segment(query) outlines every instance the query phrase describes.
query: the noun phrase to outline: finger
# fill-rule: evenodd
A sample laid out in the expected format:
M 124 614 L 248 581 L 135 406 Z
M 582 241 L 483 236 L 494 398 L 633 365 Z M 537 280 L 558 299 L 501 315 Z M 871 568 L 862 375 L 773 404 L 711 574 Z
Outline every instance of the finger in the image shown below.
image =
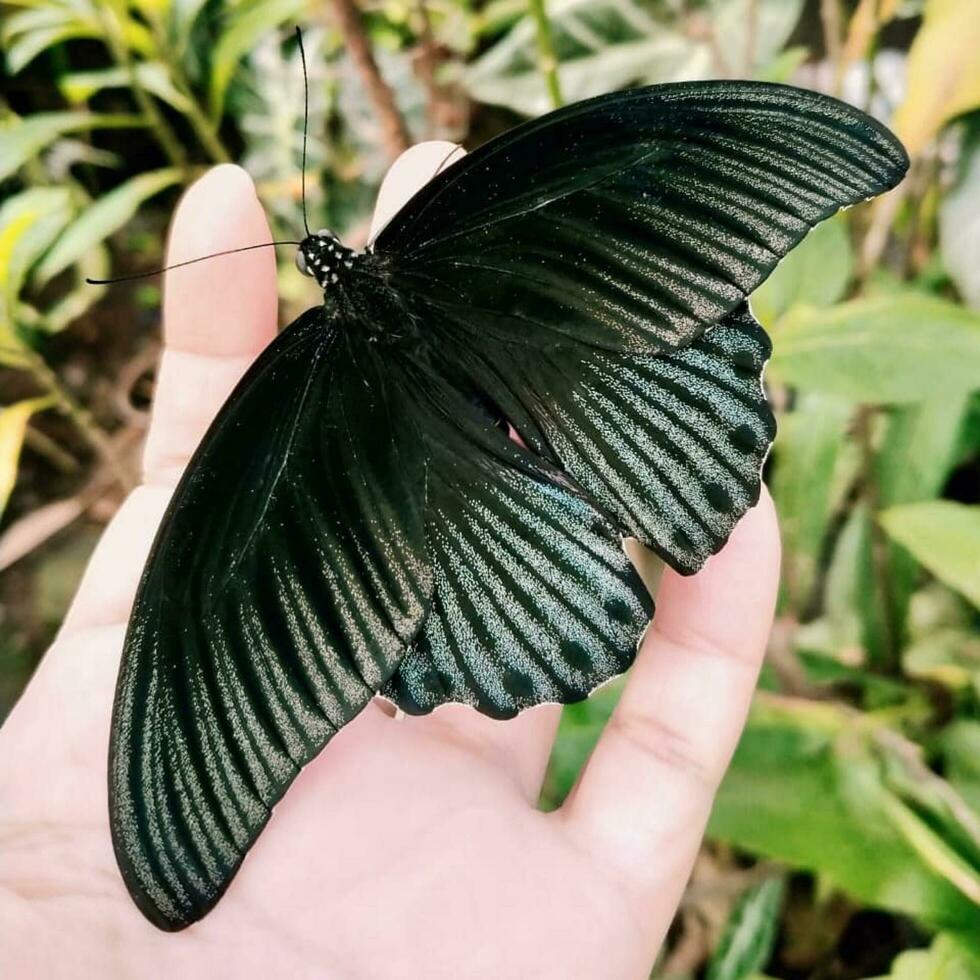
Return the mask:
M 531 801 L 537 800 L 560 715 L 560 705 L 544 705 L 526 712 L 507 722 L 494 721 L 462 705 L 446 705 L 426 717 L 399 718 L 417 736 L 457 741 L 461 745 L 497 759 L 515 775 L 517 788 Z M 370 234 L 371 241 L 410 198 L 440 171 L 464 155 L 465 151 L 457 145 L 446 141 L 429 141 L 410 148 L 395 161 L 385 178 L 380 189 Z
M 664 571 L 656 616 L 618 704 L 559 819 L 580 842 L 584 839 L 599 861 L 615 869 L 635 889 L 643 921 L 658 922 L 657 912 L 668 916 L 679 899 L 699 845 L 715 791 L 728 764 L 745 721 L 772 621 L 779 572 L 779 538 L 773 503 L 765 490 L 758 505 L 741 520 L 724 549 L 695 576 L 685 578 L 670 570 Z
M 275 259 L 271 248 L 216 258 L 169 272 L 165 281 L 164 346 L 144 459 L 145 485 L 130 496 L 105 532 L 93 556 L 63 626 L 62 637 L 77 629 L 126 621 L 149 546 L 172 489 L 218 408 L 258 352 L 275 336 L 277 300 Z M 239 167 L 226 165 L 214 168 L 189 189 L 178 206 L 172 225 L 166 261 L 171 264 L 222 250 L 271 240 L 270 231 L 250 177 Z
M 369 234 L 369 241 L 373 241 L 388 222 L 411 198 L 418 191 L 438 173 L 467 152 L 459 145 L 451 142 L 434 140 L 418 144 L 403 152 L 392 165 L 385 177 L 379 190 Z
M 275 337 L 277 326 L 277 289 L 275 251 L 272 247 L 213 258 L 166 273 L 164 303 L 164 351 L 158 375 L 153 412 L 144 458 L 145 483 L 173 486 L 217 411 L 255 356 Z M 229 249 L 271 241 L 271 233 L 250 177 L 238 166 L 224 165 L 212 169 L 189 189 L 180 202 L 172 224 L 166 262 L 172 264 Z

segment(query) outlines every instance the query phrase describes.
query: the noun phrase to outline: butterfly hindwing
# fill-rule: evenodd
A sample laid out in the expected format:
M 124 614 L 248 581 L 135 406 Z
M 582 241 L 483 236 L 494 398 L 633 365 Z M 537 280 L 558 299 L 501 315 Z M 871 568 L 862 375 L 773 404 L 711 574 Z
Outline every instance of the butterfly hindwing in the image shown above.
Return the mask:
M 540 702 L 574 703 L 629 666 L 653 606 L 622 548 L 622 535 L 634 535 L 680 571 L 694 571 L 723 544 L 738 518 L 759 499 L 762 465 L 776 429 L 762 389 L 761 373 L 771 348 L 767 337 L 744 304 L 687 348 L 669 355 L 635 355 L 562 347 L 505 363 L 506 386 L 487 365 L 467 367 L 488 384 L 487 398 L 518 423 L 517 430 L 545 458 L 552 459 L 581 492 L 511 474 L 489 483 L 479 478 L 430 509 L 428 533 L 435 577 L 433 605 L 422 631 L 383 693 L 409 713 L 422 713 L 448 702 L 468 703 L 490 716 L 503 717 Z
M 569 341 L 614 350 L 653 352 L 681 348 L 744 301 L 810 228 L 842 207 L 865 200 L 897 184 L 909 164 L 903 148 L 885 128 L 855 108 L 820 94 L 785 86 L 746 82 L 692 82 L 642 88 L 587 100 L 526 123 L 483 145 L 439 174 L 410 201 L 375 238 L 374 251 L 388 260 L 394 281 L 441 304 L 447 314 L 475 322 L 474 342 L 490 345 L 508 342 L 536 348 Z
M 221 895 L 276 802 L 303 765 L 366 704 L 393 672 L 427 611 L 432 583 L 423 530 L 424 478 L 421 437 L 396 376 L 389 377 L 370 345 L 357 344 L 318 307 L 301 318 L 266 350 L 221 412 L 191 463 L 160 528 L 137 597 L 125 645 L 114 711 L 110 764 L 111 822 L 116 853 L 133 896 L 147 915 L 164 929 L 180 928 L 206 912 Z
M 775 433 L 775 422 L 763 390 L 762 373 L 772 345 L 744 303 L 684 349 L 659 356 L 591 350 L 582 346 L 551 348 L 532 358 L 514 357 L 512 349 L 494 352 L 499 374 L 472 360 L 469 369 L 488 380 L 490 393 L 523 438 L 562 470 L 616 518 L 623 532 L 635 536 L 681 572 L 694 572 L 723 544 L 740 516 L 758 500 L 762 466 Z
M 569 703 L 586 697 L 596 686 L 628 669 L 652 612 L 652 601 L 626 555 L 618 528 L 585 496 L 575 491 L 557 474 L 548 474 L 531 454 L 515 445 L 501 429 L 490 427 L 473 439 L 472 427 L 458 424 L 466 410 L 456 409 L 450 422 L 433 419 L 427 427 L 431 474 L 426 528 L 435 581 L 433 605 L 423 628 L 396 674 L 382 692 L 407 712 L 420 715 L 445 702 L 467 703 L 496 718 L 511 717 L 524 708 L 545 702 Z

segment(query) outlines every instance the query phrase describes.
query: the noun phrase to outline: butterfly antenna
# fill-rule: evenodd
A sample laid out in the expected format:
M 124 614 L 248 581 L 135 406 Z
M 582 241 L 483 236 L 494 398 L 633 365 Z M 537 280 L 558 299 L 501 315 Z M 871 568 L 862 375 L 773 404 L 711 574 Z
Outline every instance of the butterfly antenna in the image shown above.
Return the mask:
M 108 279 L 98 279 L 86 278 L 85 283 L 92 285 L 105 285 L 155 276 L 172 270 L 207 260 L 216 257 L 263 248 L 284 245 L 302 245 L 300 241 L 273 241 L 221 251 L 207 255 L 173 264 L 160 269 Z
M 301 182 L 302 211 L 305 230 L 307 237 L 311 234 L 307 216 L 306 187 L 307 140 L 309 122 L 309 84 L 306 59 L 301 30 L 297 25 L 296 30 L 296 36 L 301 59 L 304 84 L 304 119 L 302 149 Z

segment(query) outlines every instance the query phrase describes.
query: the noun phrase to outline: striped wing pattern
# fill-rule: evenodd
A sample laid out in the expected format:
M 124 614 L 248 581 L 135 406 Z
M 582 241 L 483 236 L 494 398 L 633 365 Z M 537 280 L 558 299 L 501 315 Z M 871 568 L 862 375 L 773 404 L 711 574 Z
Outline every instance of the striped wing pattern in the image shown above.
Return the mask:
M 508 364 L 509 377 L 524 380 L 523 402 L 509 404 L 515 417 L 536 417 L 544 449 L 557 460 L 579 489 L 578 495 L 554 484 L 539 484 L 525 476 L 494 484 L 476 481 L 447 506 L 430 508 L 428 535 L 436 582 L 432 608 L 421 633 L 383 693 L 409 714 L 424 713 L 446 702 L 466 703 L 493 717 L 509 717 L 523 708 L 544 702 L 573 703 L 630 666 L 653 605 L 621 547 L 621 534 L 635 535 L 680 571 L 694 571 L 723 544 L 738 518 L 759 499 L 761 468 L 776 428 L 762 389 L 761 373 L 771 348 L 766 335 L 744 305 L 681 352 L 657 357 L 560 349 L 532 362 Z M 513 393 L 495 388 L 499 405 Z
M 528 400 L 537 405 L 537 419 L 551 451 L 571 478 L 615 517 L 623 530 L 654 550 L 679 572 L 692 573 L 722 546 L 740 516 L 758 501 L 762 465 L 775 433 L 775 423 L 760 380 L 771 346 L 765 333 L 744 304 L 684 350 L 661 356 L 555 351 L 526 366 Z
M 425 186 L 376 238 L 375 251 L 390 261 L 396 280 L 477 320 L 485 339 L 537 347 L 572 341 L 619 351 L 653 352 L 681 348 L 744 301 L 810 228 L 842 207 L 865 200 L 895 185 L 908 167 L 903 149 L 887 130 L 853 107 L 817 93 L 764 83 L 704 82 L 649 87 L 585 101 L 520 126 L 461 159 Z
M 565 703 L 581 700 L 601 683 L 625 671 L 633 661 L 640 638 L 652 613 L 652 602 L 624 552 L 619 532 L 590 503 L 563 487 L 511 471 L 491 481 L 478 477 L 439 500 L 430 511 L 429 539 L 436 584 L 432 610 L 421 633 L 383 693 L 409 714 L 422 714 L 445 702 L 468 704 L 495 718 L 510 718 L 523 709 L 546 701 Z
M 423 531 L 424 462 L 407 449 L 422 442 L 412 416 L 367 350 L 346 347 L 319 307 L 307 314 L 267 349 L 213 425 L 179 485 L 152 550 L 130 622 L 115 702 L 110 753 L 110 824 L 118 860 L 137 905 L 162 929 L 182 928 L 208 911 L 224 891 L 276 803 L 298 772 L 336 732 L 363 708 L 394 671 L 428 609 L 432 584 Z
M 232 394 L 189 465 L 160 527 L 136 598 L 117 686 L 110 750 L 110 823 L 119 866 L 138 907 L 161 929 L 182 929 L 214 906 L 299 769 L 379 691 L 413 714 L 455 700 L 502 719 L 542 701 L 574 702 L 630 665 L 653 605 L 622 549 L 622 535 L 635 535 L 682 572 L 693 572 L 722 545 L 738 518 L 755 502 L 774 425 L 760 386 L 769 346 L 745 299 L 816 222 L 896 184 L 908 163 L 888 131 L 853 108 L 823 96 L 778 86 L 723 82 L 661 86 L 589 100 L 518 127 L 443 171 L 398 213 L 324 306 L 308 312 L 274 341 Z

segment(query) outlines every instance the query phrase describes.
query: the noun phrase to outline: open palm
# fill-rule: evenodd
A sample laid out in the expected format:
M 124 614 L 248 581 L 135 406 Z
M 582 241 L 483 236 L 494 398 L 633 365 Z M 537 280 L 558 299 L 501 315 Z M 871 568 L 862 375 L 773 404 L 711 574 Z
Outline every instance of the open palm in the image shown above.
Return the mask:
M 277 976 L 358 978 L 437 977 L 642 977 L 648 974 L 690 872 L 714 794 L 743 724 L 770 626 L 778 572 L 778 535 L 769 495 L 742 520 L 725 549 L 690 579 L 665 572 L 658 596 L 658 611 L 613 717 L 566 805 L 545 815 L 535 808 L 560 709 L 544 705 L 508 722 L 494 722 L 464 707 L 448 706 L 424 718 L 392 717 L 381 704 L 371 704 L 298 776 L 224 898 L 208 917 L 180 934 L 162 934 L 142 918 L 129 898 L 115 865 L 108 828 L 106 766 L 110 710 L 124 633 L 140 570 L 171 491 L 212 417 L 239 377 L 277 330 L 276 274 L 271 252 L 260 249 L 174 272 L 165 301 L 165 347 L 144 463 L 144 484 L 131 494 L 103 536 L 61 632 L 0 735 L 0 939 L 7 977 Z M 173 224 L 169 262 L 270 239 L 250 178 L 236 167 L 211 170 L 183 199 Z M 445 143 L 416 146 L 395 165 L 382 193 L 376 222 L 395 211 L 446 159 Z

